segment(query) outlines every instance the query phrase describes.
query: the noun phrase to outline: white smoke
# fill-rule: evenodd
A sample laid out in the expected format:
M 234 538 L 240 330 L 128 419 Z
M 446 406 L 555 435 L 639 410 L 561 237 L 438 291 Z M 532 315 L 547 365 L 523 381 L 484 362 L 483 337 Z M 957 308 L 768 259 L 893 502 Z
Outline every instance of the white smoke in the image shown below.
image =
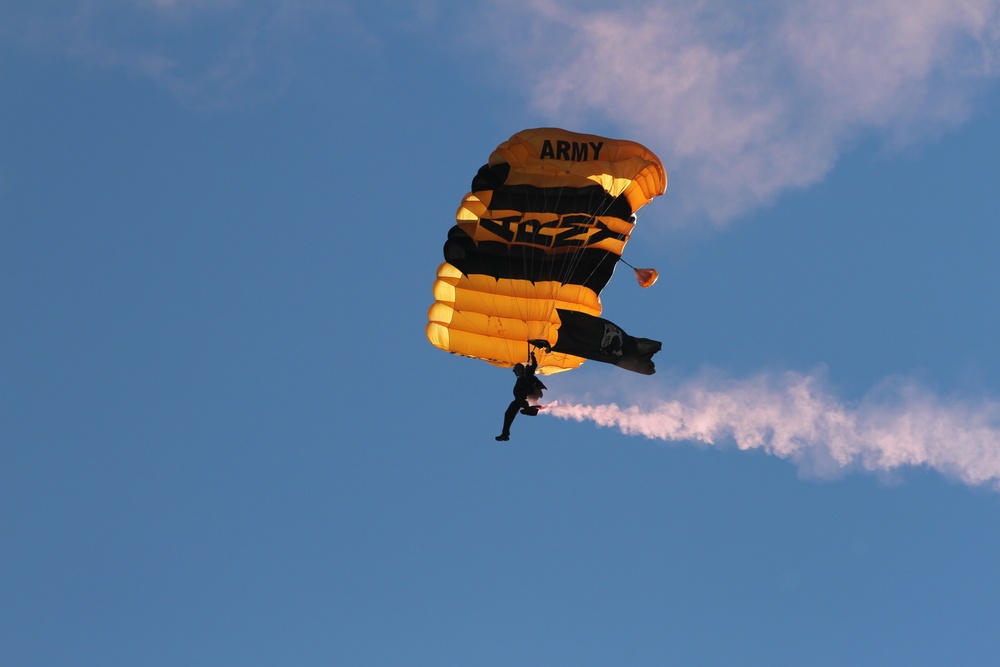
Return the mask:
M 640 406 L 622 407 L 616 404 L 586 405 L 575 403 L 554 403 L 540 414 L 588 422 L 619 429 L 622 433 L 673 442 L 691 441 L 713 446 L 733 443 L 741 450 L 757 449 L 796 462 L 805 473 L 828 478 L 853 469 L 890 473 L 907 466 L 927 467 L 969 485 L 989 485 L 1000 491 L 1000 402 L 987 399 L 942 399 L 912 381 L 887 381 L 855 404 L 844 403 L 823 387 L 822 378 L 790 372 L 779 376 L 762 375 L 745 381 L 698 378 L 666 391 L 666 395 Z

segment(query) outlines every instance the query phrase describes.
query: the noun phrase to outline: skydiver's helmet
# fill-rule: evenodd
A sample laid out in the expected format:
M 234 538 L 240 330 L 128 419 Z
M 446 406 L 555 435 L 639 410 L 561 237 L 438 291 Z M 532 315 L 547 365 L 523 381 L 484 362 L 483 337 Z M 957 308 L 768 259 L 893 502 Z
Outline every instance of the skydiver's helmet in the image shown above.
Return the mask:
M 516 376 L 519 378 L 523 376 L 525 369 L 525 365 L 522 363 L 517 363 L 512 369 Z

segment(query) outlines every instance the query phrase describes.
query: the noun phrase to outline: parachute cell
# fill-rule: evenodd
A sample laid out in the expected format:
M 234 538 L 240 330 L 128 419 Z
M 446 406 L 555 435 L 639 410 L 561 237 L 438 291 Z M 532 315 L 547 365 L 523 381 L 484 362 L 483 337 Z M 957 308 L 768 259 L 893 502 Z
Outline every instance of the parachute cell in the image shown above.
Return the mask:
M 566 319 L 586 332 L 602 323 L 600 293 L 610 279 L 636 222 L 636 211 L 666 190 L 667 177 L 657 156 L 638 143 L 549 128 L 520 131 L 497 148 L 472 180 L 472 190 L 461 202 L 444 248 L 444 258 L 433 286 L 435 302 L 428 311 L 427 338 L 440 349 L 507 368 L 528 361 L 529 341 L 549 341 L 552 351 L 537 350 L 539 373 L 552 373 L 574 368 L 590 357 L 578 336 L 562 336 L 575 341 L 568 352 L 559 352 L 560 331 Z M 655 281 L 655 272 L 639 283 Z

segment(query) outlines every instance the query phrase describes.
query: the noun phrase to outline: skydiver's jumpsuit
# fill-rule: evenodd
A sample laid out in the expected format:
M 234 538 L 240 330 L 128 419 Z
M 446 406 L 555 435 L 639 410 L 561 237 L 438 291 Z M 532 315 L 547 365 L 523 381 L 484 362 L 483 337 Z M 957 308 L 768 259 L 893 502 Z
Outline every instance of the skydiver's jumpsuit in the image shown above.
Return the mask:
M 521 374 L 517 379 L 513 388 L 514 399 L 505 410 L 502 434 L 497 439 L 508 439 L 510 434 L 510 428 L 519 410 L 527 410 L 531 407 L 527 398 L 540 398 L 545 386 L 534 374 L 538 364 L 532 353 L 530 365 L 526 366 Z M 537 414 L 537 408 L 535 413 L 524 412 L 524 414 Z

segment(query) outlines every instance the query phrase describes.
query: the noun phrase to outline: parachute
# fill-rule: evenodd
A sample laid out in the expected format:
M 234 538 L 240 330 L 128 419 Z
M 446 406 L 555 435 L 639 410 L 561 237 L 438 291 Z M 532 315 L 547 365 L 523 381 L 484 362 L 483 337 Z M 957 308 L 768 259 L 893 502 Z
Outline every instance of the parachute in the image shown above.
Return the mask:
M 661 347 L 658 341 L 631 337 L 611 322 L 598 317 L 603 310 L 599 294 L 610 279 L 634 227 L 638 210 L 666 190 L 667 176 L 658 157 L 638 143 L 551 128 L 523 130 L 498 146 L 472 181 L 471 191 L 462 200 L 444 246 L 444 262 L 440 265 L 432 288 L 435 301 L 428 311 L 427 340 L 440 349 L 507 368 L 528 361 L 529 350 L 546 342 L 551 345 L 536 350 L 539 374 L 550 374 L 576 368 L 587 359 L 603 360 L 640 373 L 653 373 L 651 358 Z M 654 269 L 634 269 L 639 283 L 646 288 L 657 280 Z

